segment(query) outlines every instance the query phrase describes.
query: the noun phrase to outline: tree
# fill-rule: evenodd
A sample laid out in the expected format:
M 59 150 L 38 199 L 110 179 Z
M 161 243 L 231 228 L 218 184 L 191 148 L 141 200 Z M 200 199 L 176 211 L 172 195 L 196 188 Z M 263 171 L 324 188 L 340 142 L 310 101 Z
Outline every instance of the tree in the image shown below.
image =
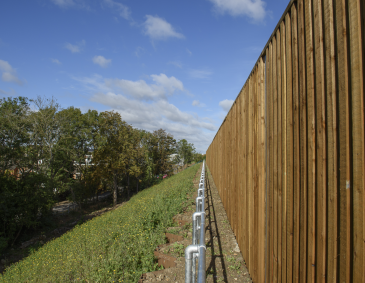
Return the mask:
M 173 163 L 169 156 L 174 153 L 176 145 L 176 141 L 171 134 L 168 134 L 164 129 L 160 129 L 153 132 L 153 136 L 155 137 L 153 149 L 154 155 L 155 171 L 155 175 L 170 173 L 172 172 Z
M 186 139 L 182 139 L 178 141 L 176 148 L 176 150 L 182 160 L 183 158 L 184 165 L 191 163 L 193 161 L 195 153 L 195 148 L 193 144 L 189 143 L 188 143 Z
M 29 104 L 27 99 L 23 97 L 16 98 L 0 99 L 0 174 L 4 175 L 12 169 L 19 168 L 23 169 L 33 165 L 29 161 L 29 156 L 26 156 L 26 151 L 30 140 L 28 130 L 29 132 L 29 122 L 27 118 L 29 113 Z
M 99 176 L 100 177 L 108 179 L 113 183 L 113 201 L 114 207 L 117 203 L 118 182 L 122 175 L 128 172 L 133 174 L 134 167 L 130 157 L 134 155 L 134 151 L 131 132 L 131 127 L 127 123 L 123 121 L 118 113 L 106 111 L 100 114 L 100 125 L 98 137 L 98 146 L 95 150 L 93 160 L 96 167 L 96 171 Z
M 39 214 L 44 215 L 49 211 L 53 204 L 53 196 L 52 191 L 45 184 L 49 182 L 47 174 L 37 171 L 38 161 L 40 152 L 38 147 L 34 146 L 34 141 L 31 134 L 33 125 L 29 122 L 30 108 L 27 99 L 21 97 L 12 99 L 0 99 L 0 204 L 0 241 L 13 244 L 19 236 L 23 227 L 32 228 L 36 227 L 39 223 Z

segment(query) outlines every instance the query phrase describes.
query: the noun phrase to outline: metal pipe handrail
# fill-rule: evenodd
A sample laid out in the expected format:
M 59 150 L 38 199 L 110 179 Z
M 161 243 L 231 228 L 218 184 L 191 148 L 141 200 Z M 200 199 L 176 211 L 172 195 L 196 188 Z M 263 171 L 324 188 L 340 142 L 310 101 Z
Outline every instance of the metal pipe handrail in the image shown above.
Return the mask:
M 205 233 L 205 190 L 204 186 L 205 180 L 205 162 L 203 162 L 201 177 L 199 184 L 198 192 L 198 196 L 196 199 L 196 211 L 192 217 L 193 226 L 192 233 L 192 245 L 189 245 L 185 250 L 185 283 L 196 283 L 196 259 L 198 259 L 197 283 L 205 283 L 206 277 L 206 256 Z

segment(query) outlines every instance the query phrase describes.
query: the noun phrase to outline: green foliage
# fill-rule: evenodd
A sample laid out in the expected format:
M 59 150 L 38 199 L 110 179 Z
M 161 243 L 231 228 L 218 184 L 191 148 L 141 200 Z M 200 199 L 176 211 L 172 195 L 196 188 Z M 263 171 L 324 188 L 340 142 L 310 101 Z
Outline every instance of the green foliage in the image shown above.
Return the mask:
M 164 174 L 172 175 L 172 162 L 169 157 L 175 150 L 176 142 L 172 136 L 162 129 L 150 133 L 142 130 L 134 129 L 124 121 L 118 113 L 107 111 L 99 113 L 95 110 L 82 113 L 80 109 L 72 107 L 63 110 L 54 98 L 49 99 L 38 97 L 33 100 L 21 97 L 15 98 L 0 99 L 0 231 L 12 246 L 25 231 L 24 227 L 33 229 L 38 226 L 41 218 L 51 210 L 52 204 L 69 194 L 69 199 L 81 207 L 101 191 L 113 190 L 114 205 L 117 205 L 118 188 L 123 188 L 129 198 L 130 193 L 162 182 Z M 91 163 L 86 161 L 86 157 L 92 155 Z
M 0 254 L 2 253 L 4 249 L 8 246 L 8 239 L 4 237 L 1 237 L 0 235 Z
M 173 244 L 174 252 L 180 257 L 181 257 L 185 254 L 184 253 L 185 248 L 183 244 L 177 243 L 176 242 Z
M 44 215 L 49 211 L 53 204 L 52 192 L 44 185 L 47 181 L 47 178 L 43 174 L 30 173 L 26 178 L 17 180 L 11 175 L 0 176 L 1 189 L 0 192 L 0 206 L 1 210 L 0 217 L 0 234 L 3 234 L 6 238 L 15 240 L 23 227 L 28 228 L 36 228 L 40 223 L 38 217 L 40 213 Z
M 154 249 L 165 241 L 164 233 L 167 227 L 173 224 L 172 217 L 183 210 L 183 204 L 187 199 L 187 194 L 194 190 L 192 181 L 199 167 L 194 166 L 170 178 L 169 178 L 157 186 L 144 190 L 130 199 L 128 203 L 117 209 L 79 225 L 59 238 L 47 243 L 22 261 L 9 267 L 4 274 L 0 276 L 0 282 L 69 282 L 73 281 L 90 282 L 137 282 L 142 273 L 153 271 L 158 268 L 153 253 Z M 182 247 L 176 247 L 181 255 Z

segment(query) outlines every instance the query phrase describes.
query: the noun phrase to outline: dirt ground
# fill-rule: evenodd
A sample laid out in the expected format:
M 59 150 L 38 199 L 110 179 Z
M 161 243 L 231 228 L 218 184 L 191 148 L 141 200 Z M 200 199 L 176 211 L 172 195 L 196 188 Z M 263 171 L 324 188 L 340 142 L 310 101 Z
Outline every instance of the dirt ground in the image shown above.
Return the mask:
M 246 267 L 245 262 L 240 251 L 234 234 L 230 226 L 226 213 L 211 175 L 206 173 L 206 180 L 205 189 L 206 201 L 205 205 L 206 219 L 206 245 L 207 249 L 206 258 L 206 282 L 252 282 L 251 278 Z M 192 235 L 191 231 L 192 215 L 195 211 L 195 198 L 198 196 L 196 192 L 191 199 L 190 204 L 185 210 L 184 214 L 176 215 L 174 219 L 181 225 L 178 228 L 174 227 L 169 228 L 167 236 L 169 243 L 156 248 L 155 254 L 159 259 L 159 263 L 165 266 L 164 270 L 148 273 L 143 275 L 138 283 L 157 282 L 176 282 L 181 283 L 185 282 L 185 266 L 184 251 L 186 247 L 192 243 Z M 194 185 L 197 191 L 199 182 L 201 173 L 201 168 L 197 173 L 194 180 Z M 171 237 L 171 233 L 176 236 Z

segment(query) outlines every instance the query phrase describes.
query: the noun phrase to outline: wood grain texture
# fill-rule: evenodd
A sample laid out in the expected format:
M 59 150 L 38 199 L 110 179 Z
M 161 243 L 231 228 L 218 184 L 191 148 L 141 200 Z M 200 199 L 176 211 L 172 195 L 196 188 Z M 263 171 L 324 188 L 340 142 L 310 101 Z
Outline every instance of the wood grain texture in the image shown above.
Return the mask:
M 316 115 L 316 188 L 316 224 L 318 228 L 316 230 L 316 260 L 317 264 L 316 269 L 316 282 L 326 282 L 326 252 L 327 224 L 326 217 L 327 181 L 326 179 L 327 175 L 326 166 L 327 162 L 326 145 L 326 108 L 325 85 L 325 73 L 324 50 L 323 20 L 322 11 L 322 0 L 313 0 L 314 32 L 315 62 L 315 71 Z
M 256 282 L 257 280 L 257 266 L 258 258 L 257 260 L 258 252 L 258 241 L 257 243 L 258 235 L 258 183 L 257 160 L 257 134 L 258 130 L 257 128 L 258 124 L 257 119 L 257 101 L 258 91 L 257 93 L 258 85 L 258 66 L 256 66 L 253 77 L 253 131 L 254 135 L 253 142 L 253 183 L 254 181 L 253 190 L 253 205 L 254 203 L 253 212 L 253 266 L 254 264 L 253 273 L 253 277 Z
M 350 68 L 351 78 L 350 82 L 351 94 L 351 114 L 352 122 L 351 126 L 352 132 L 352 145 L 349 147 L 352 148 L 352 203 L 351 207 L 352 209 L 352 233 L 351 237 L 353 241 L 351 255 L 353 262 L 351 263 L 352 271 L 351 277 L 354 282 L 364 282 L 363 268 L 364 264 L 364 236 L 363 232 L 364 226 L 364 216 L 363 212 L 364 202 L 364 191 L 365 187 L 364 178 L 365 169 L 364 158 L 364 97 L 363 80 L 364 76 L 363 71 L 363 54 L 361 26 L 361 8 L 360 1 L 356 0 L 348 0 L 349 22 L 349 40 Z
M 293 138 L 293 117 L 292 76 L 292 40 L 291 15 L 287 14 L 285 19 L 286 33 L 286 68 L 287 78 L 286 82 L 287 84 L 286 89 L 287 93 L 286 100 L 286 113 L 287 129 L 286 133 L 287 155 L 287 171 L 286 175 L 287 189 L 287 208 L 286 206 L 287 214 L 287 228 L 286 232 L 287 236 L 287 261 L 286 272 L 287 282 L 292 282 L 293 278 L 293 246 L 294 224 L 294 209 L 293 205 L 294 201 L 293 196 L 294 195 L 293 188 L 293 174 L 294 166 L 293 145 L 294 147 Z
M 247 162 L 248 134 L 248 88 L 247 83 L 244 88 L 244 117 L 245 137 L 243 143 L 244 150 L 243 159 L 243 166 L 245 174 L 244 185 L 245 185 L 244 194 L 244 202 L 245 206 L 244 210 L 245 226 L 246 231 L 247 231 L 248 225 L 248 210 L 247 205 L 248 199 L 247 201 L 248 193 L 248 186 L 247 181 L 248 183 L 247 168 Z M 249 250 L 248 241 L 248 233 L 246 232 L 243 237 L 244 237 L 245 258 L 244 256 L 244 258 L 247 262 L 249 257 L 248 248 Z
M 327 208 L 328 222 L 327 245 L 327 282 L 337 282 L 337 248 L 338 228 L 337 230 L 338 212 L 337 206 L 338 198 L 337 169 L 337 119 L 336 110 L 337 106 L 336 99 L 336 71 L 334 33 L 334 19 L 333 0 L 324 0 L 323 3 L 325 30 L 325 44 L 326 80 L 325 78 L 326 88 L 327 114 L 327 161 L 328 183 Z
M 265 123 L 266 119 L 265 114 L 265 83 L 264 79 L 265 65 L 263 60 L 261 59 L 259 63 L 259 84 L 260 86 L 258 96 L 258 127 L 259 125 L 258 132 L 259 136 L 258 137 L 258 187 L 259 194 L 258 215 L 258 278 L 257 282 L 265 282 L 265 218 L 266 220 L 265 209 L 266 204 L 265 201 L 265 181 L 266 177 L 265 154 L 266 139 L 265 130 Z
M 307 123 L 308 153 L 308 220 L 308 230 L 307 268 L 307 282 L 315 282 L 316 264 L 316 257 L 315 259 L 316 251 L 316 209 L 315 205 L 316 201 L 315 197 L 316 195 L 316 152 L 315 143 L 316 135 L 315 98 L 314 62 L 313 30 L 313 21 L 312 0 L 308 1 L 304 1 L 305 5 L 305 20 L 306 42 L 306 58 L 307 80 L 307 117 L 308 125 Z
M 274 155 L 273 157 L 274 149 L 273 143 L 274 137 L 274 110 L 273 103 L 274 105 L 273 84 L 273 59 L 274 61 L 273 54 L 273 45 L 271 44 L 269 45 L 270 57 L 270 71 L 268 74 L 269 78 L 268 95 L 269 99 L 269 103 L 268 107 L 269 109 L 270 121 L 269 125 L 270 129 L 270 138 L 269 142 L 270 158 L 269 163 L 270 161 L 270 182 L 269 180 L 270 191 L 269 195 L 270 201 L 270 236 L 269 234 L 270 242 L 270 274 L 269 281 L 271 282 L 273 281 L 274 267 L 274 177 L 273 179 L 274 173 Z
M 300 172 L 301 176 L 300 181 L 300 235 L 299 239 L 300 243 L 299 256 L 300 268 L 299 272 L 300 282 L 307 282 L 307 276 L 307 218 L 308 220 L 307 211 L 307 166 L 308 162 L 307 157 L 307 105 L 306 82 L 306 51 L 305 40 L 306 36 L 305 29 L 304 0 L 300 0 L 297 2 L 298 20 L 298 32 L 299 78 L 299 88 L 300 110 Z
M 282 229 L 282 170 L 282 128 L 281 130 L 282 122 L 282 89 L 281 82 L 282 84 L 281 65 L 281 31 L 282 30 L 278 29 L 276 34 L 277 52 L 277 136 L 277 166 L 278 170 L 277 179 L 278 192 L 277 209 L 277 233 L 278 249 L 277 253 L 278 263 L 278 282 L 282 282 L 281 270 L 282 268 L 282 233 L 281 235 Z
M 253 264 L 253 215 L 254 211 L 253 208 L 254 204 L 253 199 L 253 143 L 253 85 L 253 78 L 252 80 L 253 75 L 252 74 L 248 82 L 248 88 L 249 86 L 248 95 L 249 93 L 248 101 L 249 105 L 248 106 L 248 147 L 247 151 L 248 155 L 247 162 L 247 177 L 248 181 L 247 190 L 248 194 L 247 198 L 248 220 L 248 241 L 249 251 L 248 260 L 248 264 L 253 272 L 254 271 Z
M 271 140 L 270 121 L 270 97 L 269 93 L 270 81 L 270 47 L 268 47 L 266 51 L 265 64 L 265 111 L 267 118 L 265 127 L 266 137 L 266 147 L 265 151 L 266 157 L 265 156 L 266 166 L 266 213 L 267 211 L 266 220 L 266 229 L 265 237 L 266 235 L 265 243 L 266 241 L 265 250 L 265 282 L 270 282 L 271 274 L 270 270 L 271 264 L 271 237 L 270 239 L 271 231 L 270 225 L 271 215 L 271 211 L 270 180 L 270 145 Z
M 273 160 L 273 179 L 274 193 L 273 213 L 274 239 L 274 255 L 273 278 L 273 282 L 278 282 L 278 106 L 277 73 L 277 42 L 276 35 L 273 39 L 273 85 L 272 83 L 273 91 L 273 124 Z
M 286 275 L 286 239 L 287 225 L 286 227 L 287 219 L 287 178 L 286 180 L 287 172 L 287 156 L 286 139 L 287 119 L 286 114 L 287 110 L 286 105 L 287 101 L 286 90 L 286 81 L 287 77 L 286 70 L 286 31 L 285 22 L 283 21 L 280 26 L 281 34 L 281 38 L 280 42 L 281 48 L 281 75 L 282 97 L 281 101 L 282 117 L 281 128 L 282 126 L 282 133 L 281 137 L 282 143 L 282 171 L 281 175 L 282 183 L 282 206 L 281 204 L 282 215 L 281 219 L 282 223 L 281 245 L 282 249 L 281 256 L 282 260 L 281 267 L 281 282 L 287 282 Z
M 298 40 L 297 17 L 297 10 L 295 5 L 293 5 L 291 10 L 292 24 L 292 77 L 293 79 L 292 84 L 293 106 L 293 144 L 294 142 L 293 151 L 294 159 L 293 184 L 294 218 L 293 261 L 293 282 L 299 282 L 300 260 L 299 261 L 300 237 L 300 229 L 299 231 L 300 223 L 300 166 L 299 129 L 299 80 L 298 57 Z
M 338 69 L 337 79 L 338 85 L 338 112 L 339 130 L 338 134 L 339 138 L 339 175 L 338 173 L 340 190 L 339 199 L 339 229 L 340 233 L 339 238 L 339 263 L 339 282 L 350 282 L 350 240 L 349 235 L 350 231 L 348 226 L 350 223 L 349 204 L 350 198 L 350 155 L 348 147 L 350 135 L 349 120 L 349 72 L 348 67 L 347 22 L 346 1 L 342 0 L 336 0 L 335 3 L 336 10 L 335 14 L 336 18 L 336 47 L 337 52 L 336 56 L 337 60 L 336 64 Z M 347 184 L 349 185 L 349 189 L 347 189 Z

